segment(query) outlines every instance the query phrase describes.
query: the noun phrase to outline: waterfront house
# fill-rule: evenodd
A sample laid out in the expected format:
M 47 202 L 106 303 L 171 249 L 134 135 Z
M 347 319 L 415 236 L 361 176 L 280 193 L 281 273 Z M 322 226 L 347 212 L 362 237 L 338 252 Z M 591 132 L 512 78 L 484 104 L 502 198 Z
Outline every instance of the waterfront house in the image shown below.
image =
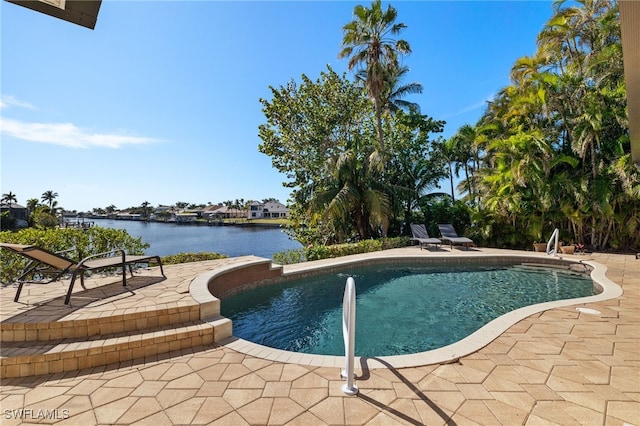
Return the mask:
M 194 223 L 197 221 L 198 215 L 197 213 L 188 213 L 184 212 L 186 213 L 181 213 L 175 214 L 175 219 L 176 223 Z
M 27 208 L 23 206 L 16 203 L 8 203 L 2 202 L 0 205 L 0 213 L 8 212 L 11 217 L 17 220 L 21 220 L 26 221 L 28 220 L 28 212 Z
M 28 221 L 29 213 L 27 208 L 23 206 L 16 203 L 8 203 L 2 202 L 0 205 L 0 213 L 8 212 L 9 216 L 15 220 L 15 228 L 23 228 L 28 227 Z
M 238 218 L 242 218 L 246 217 L 246 211 L 228 207 L 229 206 L 224 206 L 215 210 L 209 214 L 209 218 L 221 219 Z
M 255 202 L 250 204 L 247 213 L 247 219 L 255 219 L 264 218 L 268 219 L 275 218 L 284 218 L 288 217 L 289 211 L 287 207 L 281 203 L 277 201 L 270 201 L 266 203 L 261 203 Z
M 116 213 L 115 219 L 120 220 L 135 220 L 139 221 L 143 219 L 141 214 L 134 214 L 126 212 Z
M 201 217 L 207 219 L 215 218 L 215 212 L 221 208 L 223 206 L 219 205 L 210 205 L 202 209 L 201 216 Z

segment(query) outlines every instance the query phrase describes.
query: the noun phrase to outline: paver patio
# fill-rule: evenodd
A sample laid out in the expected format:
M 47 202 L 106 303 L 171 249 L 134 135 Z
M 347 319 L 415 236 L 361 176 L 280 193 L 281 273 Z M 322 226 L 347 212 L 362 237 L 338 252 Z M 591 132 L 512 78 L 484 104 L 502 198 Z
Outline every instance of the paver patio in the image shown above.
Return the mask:
M 143 425 L 186 424 L 397 425 L 640 425 L 640 262 L 632 255 L 598 253 L 574 257 L 593 260 L 607 266 L 607 277 L 622 287 L 624 294 L 615 299 L 579 306 L 599 310 L 599 315 L 577 311 L 575 306 L 553 309 L 522 319 L 488 345 L 454 363 L 405 368 L 358 369 L 356 383 L 359 389 L 357 396 L 343 395 L 340 368 L 277 362 L 241 353 L 223 344 L 208 344 L 85 369 L 2 380 L 0 391 L 1 425 L 48 423 L 82 425 L 104 424 Z M 175 308 L 189 301 L 188 284 L 196 276 L 223 262 L 241 262 L 235 259 L 166 266 L 167 280 L 146 286 L 147 272 L 133 278 L 134 291 L 125 297 L 108 293 L 110 286 L 95 286 L 95 291 L 105 291 L 103 303 L 92 307 L 92 315 L 112 315 L 126 308 L 142 311 L 158 304 Z M 21 297 L 32 305 L 13 303 L 14 287 L 0 288 L 0 316 L 3 323 L 34 309 L 32 304 L 65 292 L 63 285 L 27 288 Z M 50 307 L 39 311 L 39 321 L 88 315 L 83 309 Z M 413 247 L 395 250 L 428 256 L 433 253 Z M 87 280 L 87 287 L 93 290 L 92 280 L 118 281 L 118 277 L 100 277 Z M 506 251 L 480 248 L 477 253 L 513 254 Z M 474 256 L 455 249 L 447 255 Z

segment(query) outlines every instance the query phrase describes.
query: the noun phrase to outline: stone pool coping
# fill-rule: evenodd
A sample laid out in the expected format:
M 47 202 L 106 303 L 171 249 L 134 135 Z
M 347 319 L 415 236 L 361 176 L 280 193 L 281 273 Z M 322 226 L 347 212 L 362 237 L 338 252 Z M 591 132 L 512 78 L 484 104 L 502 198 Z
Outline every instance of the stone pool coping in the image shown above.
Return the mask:
M 282 268 L 282 279 L 290 279 L 302 277 L 349 265 L 361 265 L 385 261 L 400 262 L 405 261 L 426 260 L 431 263 L 438 262 L 451 265 L 474 263 L 486 263 L 490 260 L 498 260 L 502 262 L 514 261 L 539 265 L 567 264 L 586 265 L 592 268 L 590 275 L 594 282 L 602 291 L 597 295 L 542 303 L 520 308 L 505 314 L 491 321 L 470 335 L 454 343 L 441 348 L 413 354 L 375 357 L 356 357 L 356 365 L 363 369 L 416 367 L 426 365 L 452 363 L 463 357 L 476 352 L 486 346 L 520 321 L 532 315 L 552 309 L 576 306 L 576 309 L 585 304 L 617 298 L 623 294 L 622 288 L 606 277 L 607 267 L 595 261 L 574 256 L 564 256 L 552 257 L 542 254 L 523 252 L 511 255 L 483 253 L 476 249 L 465 252 L 457 251 L 449 252 L 421 250 L 419 254 L 409 254 L 401 250 L 391 250 L 302 263 L 293 265 L 273 265 L 274 268 Z M 265 346 L 232 336 L 219 342 L 229 348 L 248 355 L 272 361 L 322 367 L 344 367 L 345 357 L 308 354 L 286 351 Z M 223 266 L 199 275 L 191 282 L 190 293 L 196 301 L 211 307 L 210 315 L 219 315 L 220 300 L 209 291 L 209 283 L 232 271 L 240 271 L 244 268 L 257 265 L 271 265 L 271 260 L 253 257 L 242 263 Z

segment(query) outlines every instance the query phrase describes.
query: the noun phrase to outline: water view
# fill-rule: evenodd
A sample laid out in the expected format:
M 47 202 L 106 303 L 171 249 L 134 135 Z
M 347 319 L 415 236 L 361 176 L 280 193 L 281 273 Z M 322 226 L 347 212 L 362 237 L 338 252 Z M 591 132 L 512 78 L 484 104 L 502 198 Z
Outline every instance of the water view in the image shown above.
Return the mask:
M 281 251 L 300 248 L 302 244 L 290 238 L 281 228 L 261 227 L 219 226 L 204 226 L 180 224 L 104 219 L 92 219 L 96 226 L 107 228 L 124 229 L 132 236 L 141 237 L 143 242 L 151 244 L 145 253 L 163 256 L 186 252 L 216 252 L 232 257 L 247 255 L 253 255 L 271 259 L 274 253 Z

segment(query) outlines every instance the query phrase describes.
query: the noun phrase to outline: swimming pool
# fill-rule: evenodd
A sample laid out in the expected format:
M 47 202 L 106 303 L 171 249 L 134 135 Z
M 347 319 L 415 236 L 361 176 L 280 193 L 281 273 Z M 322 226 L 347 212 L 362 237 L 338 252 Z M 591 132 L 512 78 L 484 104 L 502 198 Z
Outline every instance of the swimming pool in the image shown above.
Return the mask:
M 311 276 L 253 289 L 225 298 L 221 305 L 221 314 L 233 321 L 233 335 L 255 343 L 288 351 L 325 355 L 344 355 L 341 321 L 342 300 L 346 278 L 351 275 L 355 278 L 358 297 L 356 304 L 356 356 L 364 357 L 402 355 L 428 351 L 444 347 L 465 338 L 496 318 L 523 307 L 550 301 L 586 297 L 595 294 L 593 281 L 584 274 L 567 273 L 555 268 L 523 267 L 519 265 L 469 266 L 446 266 L 396 262 L 390 265 L 351 266 L 318 276 Z

